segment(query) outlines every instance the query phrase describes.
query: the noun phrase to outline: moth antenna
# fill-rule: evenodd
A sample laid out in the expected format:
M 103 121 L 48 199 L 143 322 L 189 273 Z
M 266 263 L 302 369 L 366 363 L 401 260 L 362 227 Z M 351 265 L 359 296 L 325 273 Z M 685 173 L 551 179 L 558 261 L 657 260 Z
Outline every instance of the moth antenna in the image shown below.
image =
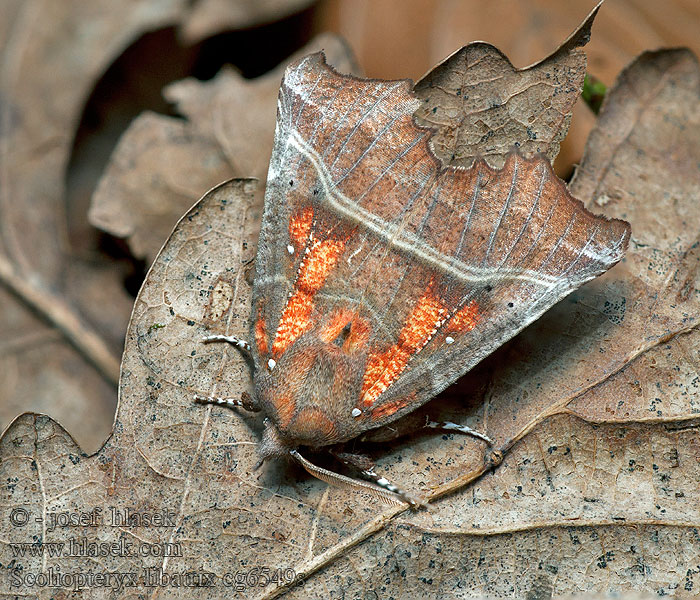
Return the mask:
M 315 465 L 306 459 L 296 450 L 290 450 L 289 453 L 309 474 L 331 485 L 355 491 L 361 491 L 367 493 L 373 498 L 387 505 L 402 506 L 407 504 L 413 508 L 417 508 L 421 506 L 426 506 L 425 502 L 421 499 L 412 498 L 406 494 L 405 496 L 389 491 L 371 483 L 351 478 Z

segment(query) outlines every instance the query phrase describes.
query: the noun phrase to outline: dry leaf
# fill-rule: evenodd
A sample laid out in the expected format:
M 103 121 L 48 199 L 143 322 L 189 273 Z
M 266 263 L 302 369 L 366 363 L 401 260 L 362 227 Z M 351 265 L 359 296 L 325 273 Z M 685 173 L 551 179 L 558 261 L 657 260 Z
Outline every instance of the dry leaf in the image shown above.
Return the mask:
M 447 435 L 422 435 L 376 450 L 382 472 L 413 490 L 433 489 L 433 510 L 413 513 L 379 508 L 359 495 L 329 487 L 281 461 L 254 472 L 260 419 L 192 403 L 193 392 L 236 396 L 250 385 L 247 364 L 234 349 L 201 345 L 200 338 L 216 324 L 235 335 L 248 332 L 250 292 L 248 272 L 261 210 L 250 181 L 235 181 L 214 189 L 182 219 L 152 268 L 136 302 L 122 368 L 120 404 L 113 435 L 97 455 L 86 458 L 56 422 L 34 415 L 21 416 L 0 440 L 0 478 L 8 483 L 0 497 L 2 544 L 3 585 L 33 573 L 137 572 L 151 565 L 175 576 L 193 570 L 201 585 L 196 589 L 152 586 L 117 592 L 92 585 L 95 598 L 140 593 L 177 597 L 219 598 L 235 592 L 224 584 L 242 574 L 245 595 L 270 598 L 283 589 L 260 585 L 260 568 L 291 568 L 303 582 L 290 590 L 290 597 L 362 596 L 371 589 L 379 596 L 424 597 L 503 595 L 529 597 L 636 589 L 646 593 L 690 595 L 697 587 L 698 489 L 697 375 L 698 261 L 697 249 L 700 69 L 689 52 L 647 54 L 625 72 L 606 102 L 574 191 L 596 209 L 632 221 L 634 241 L 624 263 L 567 299 L 471 374 L 459 387 L 475 391 L 468 407 L 460 395 L 430 403 L 435 411 L 487 431 L 507 455 L 495 472 L 483 475 L 483 447 L 474 440 Z M 14 557 L 10 543 L 82 540 L 142 544 L 141 556 L 70 557 Z M 110 507 L 151 514 L 166 510 L 165 527 L 110 527 Z M 65 512 L 92 514 L 99 507 L 105 523 L 50 529 L 51 514 Z M 25 526 L 8 526 L 11 518 L 28 519 Z M 166 549 L 182 556 L 152 556 Z M 49 589 L 35 588 L 45 598 Z
M 261 180 L 261 198 L 272 146 L 278 89 L 286 63 L 261 77 L 250 82 L 231 70 L 224 70 L 209 83 L 189 79 L 173 84 L 165 90 L 166 97 L 187 117 L 186 121 L 148 113 L 140 116 L 123 136 L 95 193 L 89 217 L 93 224 L 114 235 L 126 238 L 134 254 L 152 261 L 177 220 L 207 189 L 232 176 L 256 177 Z M 357 72 L 351 54 L 343 41 L 332 35 L 320 36 L 289 60 L 323 49 L 330 63 L 342 72 Z
M 529 0 L 484 2 L 480 0 L 384 0 L 380 3 L 369 0 L 329 0 L 321 5 L 319 28 L 334 31 L 346 38 L 369 76 L 391 79 L 414 76 L 425 71 L 455 49 L 472 40 L 484 40 L 501 49 L 517 67 L 525 66 L 550 53 L 571 30 L 572 24 L 580 21 L 597 4 L 596 0 L 569 0 L 562 2 L 547 0 Z M 592 42 L 587 45 L 588 70 L 609 86 L 624 66 L 640 53 L 649 48 L 689 46 L 696 54 L 700 53 L 700 4 L 695 0 L 666 0 L 659 2 L 644 0 L 606 0 L 603 11 L 597 18 Z M 580 104 L 575 107 L 569 134 L 563 142 L 556 164 L 558 173 L 569 175 L 573 164 L 580 162 L 586 139 L 596 121 L 588 108 Z
M 191 44 L 226 30 L 247 28 L 281 19 L 291 14 L 302 10 L 313 4 L 314 0 L 237 0 L 233 3 L 229 0 L 198 0 L 191 8 L 182 25 L 182 34 L 185 41 Z
M 506 56 L 493 46 L 482 42 L 474 42 L 456 52 L 425 75 L 415 86 L 415 94 L 425 102 L 416 112 L 417 123 L 437 129 L 431 140 L 431 147 L 444 164 L 469 167 L 479 155 L 493 167 L 503 167 L 506 154 L 516 146 L 525 157 L 544 153 L 551 163 L 559 152 L 559 144 L 568 131 L 573 106 L 580 95 L 586 70 L 586 55 L 580 48 L 589 41 L 591 27 L 599 8 L 599 4 L 577 30 L 553 54 L 526 69 L 515 69 Z
M 65 172 L 82 109 L 95 81 L 125 46 L 144 32 L 174 20 L 187 2 L 183 0 L 134 1 L 130 3 L 22 0 L 4 3 L 0 40 L 2 71 L 2 127 L 0 219 L 0 329 L 0 429 L 22 411 L 33 410 L 52 414 L 72 430 L 86 449 L 95 450 L 109 434 L 125 327 L 132 302 L 124 290 L 120 270 L 71 245 L 66 229 Z

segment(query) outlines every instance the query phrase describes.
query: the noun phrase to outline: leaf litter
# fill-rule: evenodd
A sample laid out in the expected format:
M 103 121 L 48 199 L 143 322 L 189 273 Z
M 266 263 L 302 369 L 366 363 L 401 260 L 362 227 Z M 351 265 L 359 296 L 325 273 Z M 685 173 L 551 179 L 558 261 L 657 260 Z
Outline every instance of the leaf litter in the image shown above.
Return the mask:
M 3 531 L 3 564 L 11 563 L 9 542 L 64 541 L 76 536 L 112 541 L 137 539 L 153 547 L 167 542 L 182 550 L 182 556 L 14 558 L 23 573 L 45 573 L 57 565 L 64 571 L 135 571 L 154 566 L 168 572 L 212 572 L 218 586 L 197 588 L 197 597 L 216 598 L 226 572 L 249 573 L 252 567 L 291 567 L 304 582 L 296 587 L 251 588 L 259 597 L 359 594 L 370 588 L 386 594 L 441 596 L 468 589 L 471 596 L 551 594 L 638 589 L 656 593 L 691 594 L 697 584 L 698 464 L 698 255 L 697 166 L 700 162 L 700 72 L 696 57 L 684 50 L 645 53 L 626 69 L 609 92 L 570 189 L 593 211 L 632 222 L 633 239 L 624 262 L 567 298 L 430 405 L 433 411 L 487 432 L 506 453 L 502 465 L 486 474 L 478 442 L 450 435 L 420 435 L 382 448 L 378 468 L 409 489 L 430 490 L 435 500 L 430 511 L 381 510 L 357 495 L 331 488 L 281 461 L 254 473 L 260 419 L 195 405 L 191 395 L 201 392 L 235 396 L 251 386 L 248 366 L 235 351 L 202 345 L 199 340 L 213 327 L 244 335 L 248 329 L 251 263 L 260 213 L 259 193 L 251 180 L 235 180 L 214 188 L 181 219 L 150 271 L 134 307 L 122 368 L 118 412 L 112 436 L 97 454 L 86 457 L 65 430 L 46 416 L 26 414 L 16 419 L 0 441 L 4 514 L 22 506 L 46 519 Z M 172 513 L 173 528 L 85 527 L 47 529 L 47 516 L 62 512 L 88 512 L 94 508 Z M 167 597 L 192 597 L 192 590 L 170 588 Z M 96 597 L 111 597 L 112 591 L 99 589 Z

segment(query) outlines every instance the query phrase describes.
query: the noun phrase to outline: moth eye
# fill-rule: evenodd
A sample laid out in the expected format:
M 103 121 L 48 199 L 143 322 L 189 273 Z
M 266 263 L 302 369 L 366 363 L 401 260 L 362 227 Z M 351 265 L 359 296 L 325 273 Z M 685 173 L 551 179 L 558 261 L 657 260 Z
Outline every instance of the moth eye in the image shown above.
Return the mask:
M 351 330 L 351 322 L 348 322 L 343 328 L 333 342 L 333 343 L 341 348 L 345 341 L 349 337 Z

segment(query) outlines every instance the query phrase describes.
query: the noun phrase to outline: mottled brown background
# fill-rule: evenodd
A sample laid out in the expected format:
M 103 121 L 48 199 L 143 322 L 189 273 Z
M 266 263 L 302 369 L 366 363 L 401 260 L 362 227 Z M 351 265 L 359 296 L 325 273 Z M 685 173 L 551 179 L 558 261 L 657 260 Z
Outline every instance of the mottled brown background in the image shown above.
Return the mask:
M 86 284 L 77 270 L 62 276 L 62 284 L 73 290 L 78 313 L 94 326 L 114 364 L 120 358 L 128 311 L 150 261 L 133 256 L 134 250 L 118 238 L 98 232 L 86 217 L 99 178 L 104 174 L 120 136 L 145 110 L 173 116 L 174 108 L 162 97 L 165 85 L 192 76 L 209 81 L 226 62 L 234 65 L 251 83 L 321 32 L 332 31 L 344 36 L 356 55 L 359 69 L 369 76 L 385 78 L 419 77 L 440 60 L 471 40 L 486 40 L 501 49 L 518 68 L 528 65 L 551 53 L 596 4 L 593 0 L 548 1 L 544 0 L 355 0 L 236 2 L 205 0 L 194 3 L 151 3 L 149 18 L 135 17 L 137 7 L 149 4 L 135 1 L 112 13 L 98 2 L 89 10 L 79 3 L 65 3 L 49 14 L 38 1 L 7 3 L 0 48 L 5 74 L 2 85 L 19 96 L 27 113 L 39 113 L 40 94 L 51 96 L 51 85 L 32 84 L 32 61 L 56 74 L 56 86 L 67 90 L 80 85 L 73 98 L 55 97 L 44 101 L 54 112 L 43 116 L 55 131 L 42 136 L 19 132 L 27 141 L 26 173 L 12 173 L 17 179 L 34 179 L 35 188 L 50 189 L 59 207 L 58 222 L 67 229 L 58 236 L 73 268 L 78 256 L 101 274 Z M 14 317 L 13 309 L 3 295 L 0 307 L 15 329 L 4 339 L 5 357 L 13 355 L 0 371 L 0 427 L 24 409 L 46 412 L 63 422 L 86 450 L 95 451 L 110 432 L 116 400 L 115 382 L 86 382 L 83 390 L 57 383 L 52 373 L 46 376 L 46 366 L 81 373 L 74 357 L 58 360 L 55 352 L 17 354 L 17 348 L 36 347 L 36 340 L 56 338 L 56 332 Z M 607 0 L 596 20 L 591 41 L 586 47 L 590 72 L 610 85 L 621 68 L 644 49 L 685 45 L 700 53 L 700 4 L 695 0 Z M 46 65 L 46 58 L 30 51 L 41 21 L 57 23 L 73 21 L 121 32 L 118 44 L 105 32 L 103 54 L 81 56 L 70 28 L 55 37 L 50 54 L 59 62 L 65 55 L 86 63 Z M 577 105 L 570 130 L 555 165 L 559 175 L 567 178 L 582 155 L 584 143 L 595 119 L 584 105 Z M 66 161 L 49 174 L 32 152 L 44 153 L 57 136 L 63 140 Z M 56 226 L 33 206 L 22 234 L 35 249 L 47 243 L 32 240 L 32 231 Z M 194 182 L 187 197 L 198 198 L 212 182 Z M 80 81 L 61 80 L 63 70 L 77 72 L 84 68 Z M 16 233 L 19 221 L 3 216 L 4 227 Z M 23 211 L 23 198 L 12 196 L 15 212 Z M 112 291 L 111 285 L 124 288 L 123 297 Z M 40 252 L 34 270 L 41 273 Z M 56 257 L 56 251 L 43 249 L 45 254 Z M 157 249 L 162 241 L 159 237 L 151 244 Z M 81 382 L 91 379 L 89 367 Z M 37 169 L 42 171 L 42 181 L 37 183 Z M 31 379 L 37 385 L 22 385 Z

